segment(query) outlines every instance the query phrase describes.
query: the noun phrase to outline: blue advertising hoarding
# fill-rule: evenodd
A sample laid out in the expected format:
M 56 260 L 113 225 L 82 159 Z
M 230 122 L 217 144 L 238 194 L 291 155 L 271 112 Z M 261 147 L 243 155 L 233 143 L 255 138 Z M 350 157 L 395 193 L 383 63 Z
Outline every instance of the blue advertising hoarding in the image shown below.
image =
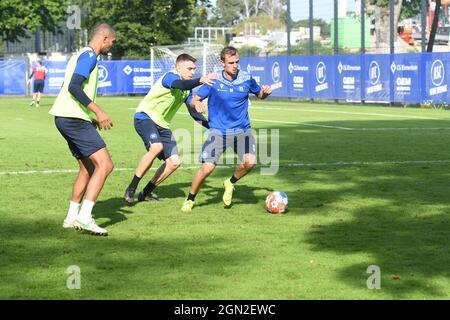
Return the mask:
M 355 55 L 257 57 L 240 59 L 241 69 L 248 71 L 260 85 L 270 85 L 273 90 L 272 97 L 283 97 L 327 99 L 337 99 L 351 101 L 360 101 L 416 103 L 430 102 L 437 103 L 450 103 L 450 53 L 418 53 L 416 54 L 377 54 Z M 172 69 L 174 65 L 167 65 L 159 61 L 154 61 L 152 78 L 152 67 L 149 61 L 119 60 L 117 61 L 99 61 L 99 72 L 98 93 L 106 95 L 113 94 L 145 94 L 150 90 L 152 81 L 156 81 L 166 72 Z M 26 95 L 26 63 L 22 61 L 0 61 L 0 95 Z M 44 91 L 47 94 L 57 94 L 62 86 L 67 62 L 45 60 L 43 64 L 48 70 Z
M 0 61 L 0 95 L 26 95 L 26 65 L 25 61 Z

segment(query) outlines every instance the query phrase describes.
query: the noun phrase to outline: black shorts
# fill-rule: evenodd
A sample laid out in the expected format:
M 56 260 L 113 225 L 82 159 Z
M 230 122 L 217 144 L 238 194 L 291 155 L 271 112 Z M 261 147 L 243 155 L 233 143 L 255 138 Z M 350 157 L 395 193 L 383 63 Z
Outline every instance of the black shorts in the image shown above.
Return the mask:
M 59 131 L 66 140 L 73 156 L 77 159 L 80 160 L 88 157 L 99 150 L 107 146 L 99 134 L 94 124 L 85 120 L 74 118 L 55 117 L 55 125 Z
M 162 143 L 163 147 L 163 151 L 157 156 L 161 160 L 165 160 L 173 155 L 178 155 L 178 151 L 175 139 L 173 135 L 171 130 L 157 125 L 153 120 L 149 119 L 134 119 L 134 126 L 136 131 L 142 139 L 144 143 L 145 147 L 148 152 L 152 143 Z
M 213 130 L 212 129 L 203 145 L 200 160 L 203 163 L 208 163 L 217 164 L 220 157 L 227 148 L 232 147 L 234 152 L 238 155 L 240 161 L 243 161 L 243 156 L 246 154 L 251 154 L 256 155 L 256 144 L 252 129 L 236 133 L 226 134 Z
M 35 93 L 39 92 L 42 93 L 44 88 L 45 81 L 43 80 L 34 80 L 33 88 L 34 92 Z

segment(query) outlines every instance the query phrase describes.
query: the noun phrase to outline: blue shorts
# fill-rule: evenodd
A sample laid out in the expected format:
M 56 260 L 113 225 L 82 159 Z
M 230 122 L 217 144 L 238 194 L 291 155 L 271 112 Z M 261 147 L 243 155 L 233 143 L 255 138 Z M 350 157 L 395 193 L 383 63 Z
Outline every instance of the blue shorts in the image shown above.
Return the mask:
M 138 119 L 134 118 L 134 126 L 136 131 L 142 139 L 144 143 L 145 147 L 148 152 L 152 143 L 162 143 L 163 147 L 163 151 L 158 155 L 159 160 L 164 160 L 168 158 L 173 155 L 178 155 L 178 151 L 175 139 L 170 129 L 164 128 L 157 125 L 153 120 L 149 119 Z
M 75 118 L 55 117 L 55 125 L 59 131 L 66 140 L 73 156 L 79 160 L 89 157 L 94 153 L 99 150 L 107 146 L 97 131 L 95 125 L 91 122 Z
M 200 160 L 203 163 L 211 163 L 217 165 L 220 157 L 227 148 L 233 148 L 234 153 L 238 155 L 239 158 L 242 162 L 244 154 L 251 154 L 256 155 L 256 144 L 252 129 L 229 134 L 224 134 L 215 130 L 211 130 L 206 140 L 203 145 Z
M 34 80 L 33 87 L 33 92 L 35 93 L 39 92 L 42 93 L 44 88 L 45 81 L 43 80 Z

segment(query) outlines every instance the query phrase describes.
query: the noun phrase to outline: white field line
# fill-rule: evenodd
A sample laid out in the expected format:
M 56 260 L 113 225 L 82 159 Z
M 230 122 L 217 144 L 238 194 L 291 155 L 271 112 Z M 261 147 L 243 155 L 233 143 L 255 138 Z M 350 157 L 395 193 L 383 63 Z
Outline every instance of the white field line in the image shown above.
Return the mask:
M 271 123 L 290 124 L 324 128 L 344 130 L 349 131 L 378 131 L 401 130 L 450 130 L 450 126 L 448 127 L 434 127 L 430 128 L 424 127 L 423 128 L 419 127 L 396 127 L 374 128 L 355 128 L 338 126 L 324 125 L 312 123 L 304 122 L 290 121 L 272 120 L 258 119 L 252 118 L 251 121 Z M 177 112 L 180 114 L 185 115 L 189 115 L 189 112 Z M 127 108 L 130 110 L 135 110 L 135 108 Z M 431 117 L 426 119 L 432 119 Z M 439 120 L 438 118 L 435 119 Z
M 263 109 L 267 110 L 288 111 L 307 112 L 326 113 L 345 114 L 365 116 L 365 115 L 372 116 L 392 117 L 401 118 L 407 118 L 427 120 L 436 120 L 449 121 L 450 119 L 440 118 L 429 117 L 409 115 L 388 114 L 380 113 L 375 113 L 355 112 L 343 111 L 327 110 L 305 109 L 278 108 L 266 107 L 253 107 L 253 106 L 249 109 Z
M 353 128 L 343 127 L 337 126 L 323 125 L 310 123 L 302 122 L 286 121 L 270 120 L 256 119 L 254 118 L 250 120 L 252 121 L 261 122 L 273 123 L 292 124 L 296 124 L 305 126 L 318 127 L 334 129 L 347 130 L 356 130 Z
M 419 165 L 442 164 L 450 164 L 450 160 L 407 160 L 405 161 L 357 161 L 347 162 L 343 161 L 335 162 L 311 163 L 295 163 L 281 164 L 280 167 L 313 167 L 318 166 L 329 167 L 352 166 L 364 165 L 365 166 L 376 166 L 399 165 Z M 54 170 L 37 170 L 5 171 L 0 171 L 0 175 L 15 175 L 38 174 L 72 173 L 77 173 L 79 169 L 58 169 Z M 135 168 L 114 168 L 114 171 L 135 171 Z M 200 167 L 200 164 L 195 166 L 181 166 L 180 169 L 196 169 Z M 235 167 L 234 163 L 229 165 L 218 165 L 217 168 L 226 168 Z M 152 168 L 149 170 L 156 170 L 156 168 Z

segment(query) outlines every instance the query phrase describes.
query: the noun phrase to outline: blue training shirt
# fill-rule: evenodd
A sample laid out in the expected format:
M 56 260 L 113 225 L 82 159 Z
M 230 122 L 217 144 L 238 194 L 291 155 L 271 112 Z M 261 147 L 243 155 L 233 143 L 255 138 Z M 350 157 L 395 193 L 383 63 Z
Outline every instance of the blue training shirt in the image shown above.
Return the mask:
M 236 79 L 230 81 L 224 77 L 223 71 L 212 86 L 206 85 L 202 85 L 196 94 L 202 99 L 208 98 L 208 121 L 211 129 L 219 130 L 223 133 L 235 130 L 245 130 L 250 129 L 250 122 L 248 112 L 248 103 L 249 93 L 256 94 L 260 93 L 261 88 L 248 72 L 239 69 Z
M 77 63 L 74 71 L 74 75 L 75 73 L 80 75 L 87 79 L 97 63 L 97 56 L 94 50 L 92 49 L 81 54 L 77 61 Z

